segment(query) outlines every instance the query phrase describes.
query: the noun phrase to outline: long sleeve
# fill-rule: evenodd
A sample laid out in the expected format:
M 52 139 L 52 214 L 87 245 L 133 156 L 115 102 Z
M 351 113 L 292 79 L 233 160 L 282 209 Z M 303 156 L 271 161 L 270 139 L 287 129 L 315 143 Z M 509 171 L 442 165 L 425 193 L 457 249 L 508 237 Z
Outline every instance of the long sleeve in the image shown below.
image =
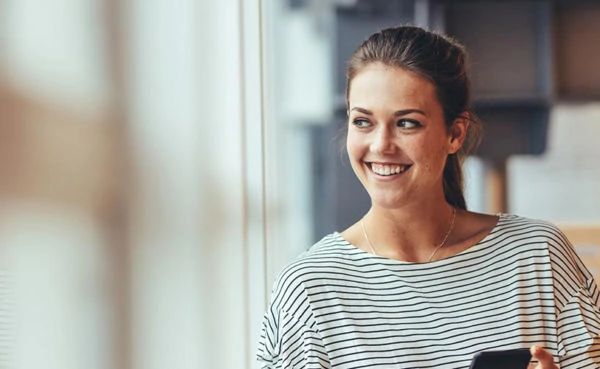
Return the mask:
M 558 353 L 561 358 L 560 363 L 563 369 L 573 368 L 582 369 L 586 368 L 595 369 L 600 368 L 600 311 L 598 297 L 598 289 L 592 278 L 590 279 L 586 286 L 582 287 L 577 293 L 573 295 L 561 310 L 557 318 L 558 348 Z
M 554 280 L 554 293 L 557 307 L 556 316 L 557 353 L 561 369 L 600 369 L 600 291 L 593 277 L 562 232 L 557 229 L 550 243 L 551 258 Z
M 276 310 L 271 307 L 267 311 L 264 318 L 257 357 L 264 369 L 281 368 L 290 369 L 295 368 L 318 369 L 330 368 L 329 361 L 321 338 L 319 334 L 315 329 L 300 321 L 291 315 L 283 311 Z

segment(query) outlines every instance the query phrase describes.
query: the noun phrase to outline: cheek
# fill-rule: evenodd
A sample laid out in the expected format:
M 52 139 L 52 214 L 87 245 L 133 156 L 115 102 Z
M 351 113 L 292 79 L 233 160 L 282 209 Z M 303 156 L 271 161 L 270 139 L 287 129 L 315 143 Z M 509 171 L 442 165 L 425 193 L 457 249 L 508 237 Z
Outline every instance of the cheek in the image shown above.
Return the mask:
M 349 132 L 346 141 L 346 148 L 349 161 L 351 167 L 356 176 L 360 179 L 363 177 L 363 169 L 361 160 L 365 154 L 365 147 L 364 143 L 357 135 L 353 135 Z
M 447 147 L 443 143 L 439 142 L 433 144 L 430 142 L 420 142 L 415 144 L 412 148 L 415 155 L 415 159 L 422 163 L 422 167 L 428 172 L 437 172 L 443 169 L 447 155 Z
M 361 143 L 356 136 L 350 132 L 347 134 L 346 145 L 346 149 L 350 158 L 355 159 L 360 153 L 362 149 L 361 148 Z

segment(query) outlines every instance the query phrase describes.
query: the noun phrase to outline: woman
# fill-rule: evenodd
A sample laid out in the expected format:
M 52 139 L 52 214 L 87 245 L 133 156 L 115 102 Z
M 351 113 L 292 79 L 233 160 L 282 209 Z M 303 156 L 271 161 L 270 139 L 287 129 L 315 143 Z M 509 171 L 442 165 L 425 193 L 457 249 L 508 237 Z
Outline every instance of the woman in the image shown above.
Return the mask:
M 529 347 L 539 369 L 562 368 L 600 368 L 600 294 L 592 277 L 561 232 L 551 224 L 510 215 L 488 215 L 467 211 L 462 191 L 461 160 L 478 137 L 479 123 L 470 112 L 470 89 L 465 67 L 466 53 L 461 46 L 449 38 L 414 27 L 396 27 L 373 34 L 352 54 L 347 73 L 347 94 L 348 120 L 347 149 L 352 167 L 371 199 L 371 207 L 361 220 L 344 231 L 328 235 L 290 265 L 278 276 L 264 321 L 258 357 L 266 368 L 468 368 L 475 352 Z

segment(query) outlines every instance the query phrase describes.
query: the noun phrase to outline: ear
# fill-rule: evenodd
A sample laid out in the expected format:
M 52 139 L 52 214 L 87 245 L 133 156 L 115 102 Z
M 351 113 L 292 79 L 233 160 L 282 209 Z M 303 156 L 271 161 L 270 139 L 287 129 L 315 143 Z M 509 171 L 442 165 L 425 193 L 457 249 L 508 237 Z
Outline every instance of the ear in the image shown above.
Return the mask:
M 449 148 L 449 154 L 453 154 L 457 152 L 461 148 L 464 141 L 467 135 L 468 128 L 470 123 L 470 114 L 468 111 L 464 111 L 453 121 L 452 125 L 449 130 L 450 135 Z

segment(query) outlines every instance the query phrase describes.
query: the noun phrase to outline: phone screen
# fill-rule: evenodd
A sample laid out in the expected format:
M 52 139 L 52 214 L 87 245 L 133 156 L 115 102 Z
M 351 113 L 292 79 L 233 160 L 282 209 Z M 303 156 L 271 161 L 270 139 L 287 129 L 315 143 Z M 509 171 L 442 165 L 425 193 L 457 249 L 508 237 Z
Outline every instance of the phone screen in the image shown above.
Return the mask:
M 527 369 L 529 363 L 531 359 L 531 354 L 529 349 L 514 349 L 510 350 L 484 351 L 475 354 L 471 363 L 470 369 Z

